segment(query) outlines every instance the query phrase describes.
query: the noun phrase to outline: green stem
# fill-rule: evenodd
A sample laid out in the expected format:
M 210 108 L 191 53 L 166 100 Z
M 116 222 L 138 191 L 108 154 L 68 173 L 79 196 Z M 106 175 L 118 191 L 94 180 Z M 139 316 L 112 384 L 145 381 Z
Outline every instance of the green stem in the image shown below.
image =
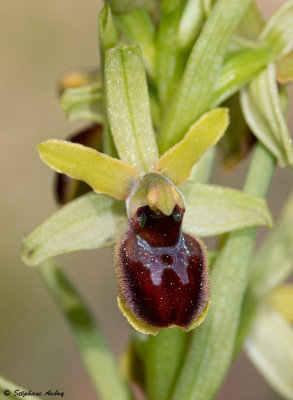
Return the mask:
M 70 283 L 52 260 L 43 263 L 38 269 L 42 278 L 65 315 L 68 321 L 76 340 L 82 359 L 95 388 L 103 400 L 111 400 L 115 399 L 124 400 L 131 400 L 132 397 L 126 385 L 123 381 L 117 369 L 117 363 L 98 325 L 94 322 L 93 318 L 74 287 Z
M 193 332 L 190 347 L 171 400 L 208 400 L 213 398 L 217 392 L 224 378 L 233 359 L 234 347 L 239 321 L 244 293 L 246 289 L 249 273 L 249 264 L 255 242 L 256 228 L 246 228 L 230 233 L 214 265 L 211 280 L 211 292 L 212 304 L 207 318 L 203 324 Z M 244 189 L 246 193 L 259 197 L 265 197 L 269 189 L 275 165 L 274 157 L 259 143 L 255 151 L 249 170 Z
M 176 328 L 169 329 L 164 329 L 156 336 L 150 337 L 148 345 L 148 352 L 146 362 L 146 377 L 148 400 L 166 400 L 170 395 L 175 382 L 175 379 L 179 372 L 183 359 L 186 347 L 187 334 Z

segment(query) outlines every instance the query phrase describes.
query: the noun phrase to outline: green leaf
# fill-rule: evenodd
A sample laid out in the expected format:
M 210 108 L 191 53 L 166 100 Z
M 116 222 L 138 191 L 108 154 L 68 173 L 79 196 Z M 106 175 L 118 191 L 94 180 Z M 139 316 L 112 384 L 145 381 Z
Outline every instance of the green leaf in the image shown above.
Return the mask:
M 263 242 L 255 256 L 251 267 L 250 280 L 253 291 L 259 296 L 261 296 L 273 289 L 285 280 L 293 272 L 293 232 L 292 228 L 293 224 L 293 192 L 289 198 L 279 220 L 274 229 Z
M 121 159 L 137 168 L 141 172 L 146 172 L 151 171 L 158 157 L 157 147 L 151 121 L 149 101 L 145 74 L 143 64 L 141 50 L 136 46 L 117 45 L 114 49 L 108 50 L 106 54 L 105 67 L 105 76 L 108 117 L 110 124 L 112 133 L 117 150 Z
M 100 396 L 101 400 L 111 400 L 116 399 L 127 400 L 131 400 L 131 395 L 117 368 L 117 362 L 99 326 L 95 321 L 78 293 L 65 276 L 52 260 L 40 265 L 39 270 L 40 274 L 65 316 L 74 335 L 82 360 L 95 388 Z
M 220 234 L 245 227 L 263 225 L 272 227 L 272 218 L 266 204 L 265 200 L 254 197 L 237 190 L 214 185 L 208 185 L 189 181 L 180 188 L 185 198 L 186 206 L 186 211 L 183 222 L 183 229 L 188 232 L 201 236 L 210 236 Z
M 0 394 L 4 396 L 5 391 L 10 391 L 10 394 L 5 394 L 5 399 L 10 400 L 15 400 L 20 398 L 20 395 L 19 393 L 23 392 L 24 394 L 29 392 L 29 390 L 24 389 L 18 385 L 15 384 L 7 380 L 1 376 L 0 377 Z M 36 396 L 24 395 L 26 396 L 21 396 L 27 400 L 41 400 L 41 398 Z M 18 392 L 15 393 L 16 389 Z
M 274 54 L 276 58 L 281 58 L 285 55 L 289 53 L 293 48 L 293 27 L 292 23 L 293 17 L 293 0 L 288 0 L 266 23 L 261 33 L 260 38 L 265 45 L 269 45 Z
M 245 344 L 246 353 L 264 377 L 281 396 L 285 399 L 292 400 L 293 396 L 293 330 L 291 325 L 278 313 L 272 309 L 263 307 L 258 311 L 249 336 Z
M 274 64 L 270 64 L 267 69 L 258 75 L 251 83 L 248 89 L 243 90 L 241 96 L 242 109 L 247 122 L 253 132 L 260 141 L 269 149 L 282 165 L 288 165 L 293 166 L 293 151 L 290 134 L 284 116 L 276 82 L 276 72 Z
M 233 0 L 218 0 L 203 28 L 199 37 L 191 51 L 182 79 L 173 97 L 172 101 L 164 119 L 159 134 L 159 146 L 161 155 L 167 150 L 183 138 L 184 134 L 195 121 L 206 111 L 210 108 L 215 85 L 221 71 L 224 58 L 227 52 L 227 47 L 235 30 L 247 8 L 251 0 L 239 0 L 236 2 Z
M 139 44 L 141 48 L 146 69 L 152 80 L 156 79 L 155 78 L 155 59 L 156 55 L 155 34 L 155 28 L 154 24 L 149 15 L 145 9 L 140 9 L 128 14 L 119 14 L 115 16 L 115 22 L 119 29 L 126 38 L 130 43 Z
M 129 165 L 121 161 L 108 156 L 88 147 L 78 144 L 54 139 L 42 143 L 37 146 L 42 160 L 53 169 L 60 173 L 64 173 L 72 178 L 84 181 L 95 191 L 99 193 L 107 194 L 119 200 L 125 200 L 138 177 L 138 171 Z
M 291 51 L 287 56 L 282 59 L 276 64 L 277 70 L 277 78 L 278 82 L 282 84 L 286 84 L 293 81 L 293 51 Z
M 61 97 L 60 102 L 62 108 L 67 118 L 71 121 L 78 120 L 78 119 L 90 121 L 100 123 L 103 121 L 102 106 L 102 102 L 103 96 L 101 82 L 70 88 L 65 89 Z
M 288 283 L 284 285 L 277 287 L 268 294 L 267 299 L 270 305 L 280 313 L 288 322 L 293 323 L 293 284 Z
M 243 49 L 235 52 L 229 55 L 229 56 L 225 61 L 220 75 L 216 85 L 212 103 L 214 107 L 220 104 L 225 100 L 229 98 L 241 88 L 249 82 L 265 67 L 271 59 L 271 53 L 266 49 Z
M 155 167 L 155 170 L 168 177 L 175 185 L 179 185 L 185 182 L 189 177 L 193 166 L 202 156 L 209 147 L 215 145 L 223 135 L 228 125 L 229 121 L 228 110 L 223 108 L 219 108 L 211 111 L 202 116 L 196 123 L 192 125 L 182 140 L 165 153 L 158 161 Z
M 95 249 L 113 245 L 118 239 L 127 229 L 127 222 L 124 204 L 107 196 L 89 193 L 69 203 L 47 219 L 26 238 L 24 242 L 22 254 L 22 259 L 24 263 L 30 266 L 36 266 L 47 259 L 62 254 L 80 250 Z
M 221 249 L 213 267 L 211 279 L 211 306 L 205 322 L 191 333 L 188 351 L 171 400 L 210 400 L 214 398 L 226 375 L 233 359 L 235 341 L 244 293 L 247 283 L 249 265 L 255 239 L 256 228 L 246 228 L 230 233 Z M 270 153 L 260 145 L 257 145 L 249 170 L 244 190 L 251 195 L 264 197 L 267 193 L 274 169 L 274 160 Z

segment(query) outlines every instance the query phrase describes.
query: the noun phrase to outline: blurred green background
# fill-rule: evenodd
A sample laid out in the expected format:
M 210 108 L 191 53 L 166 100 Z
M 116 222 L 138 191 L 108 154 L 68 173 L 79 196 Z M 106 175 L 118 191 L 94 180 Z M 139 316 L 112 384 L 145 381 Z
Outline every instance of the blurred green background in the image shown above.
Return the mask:
M 99 63 L 97 28 L 97 16 L 102 2 L 98 0 L 77 1 L 63 0 L 42 1 L 38 0 L 0 0 L 0 110 L 1 122 L 0 149 L 1 193 L 0 200 L 1 218 L 0 233 L 1 237 L 0 302 L 0 374 L 22 386 L 35 391 L 59 390 L 65 392 L 65 398 L 71 400 L 85 399 L 90 400 L 96 399 L 93 389 L 79 359 L 71 333 L 63 317 L 55 305 L 35 270 L 25 267 L 19 259 L 22 238 L 56 209 L 52 192 L 53 174 L 39 159 L 36 148 L 38 142 L 51 138 L 63 139 L 80 125 L 67 122 L 58 104 L 56 85 L 57 79 L 65 70 L 75 67 L 94 67 Z M 117 354 L 123 350 L 130 330 L 116 303 L 116 288 L 110 249 L 75 254 L 59 258 L 65 270 L 87 301 L 100 322 Z M 232 370 L 217 400 L 238 399 L 279 399 L 242 355 Z M 278 170 L 269 201 L 276 218 L 293 183 L 290 171 Z M 246 167 L 244 162 L 237 171 L 230 174 L 222 173 L 217 166 L 213 180 L 232 186 L 241 187 Z M 259 0 L 264 15 L 268 16 L 284 2 L 280 0 Z M 290 124 L 293 128 L 292 111 Z

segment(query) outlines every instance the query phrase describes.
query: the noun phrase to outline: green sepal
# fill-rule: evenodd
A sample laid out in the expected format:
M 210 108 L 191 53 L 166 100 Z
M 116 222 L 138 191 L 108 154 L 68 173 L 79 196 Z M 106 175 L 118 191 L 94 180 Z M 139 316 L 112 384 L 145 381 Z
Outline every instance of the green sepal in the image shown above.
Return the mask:
M 200 236 L 211 236 L 216 235 L 246 227 L 262 225 L 272 227 L 272 218 L 266 204 L 265 200 L 251 196 L 240 191 L 220 186 L 203 184 L 189 181 L 184 184 L 180 188 L 185 198 L 186 206 L 186 212 L 183 221 L 183 229 L 187 232 Z
M 105 67 L 105 72 L 106 94 L 108 117 L 115 144 L 119 155 L 121 159 L 137 168 L 141 172 L 147 172 L 151 171 L 158 157 L 158 152 L 155 138 L 152 126 L 148 93 L 141 51 L 138 46 L 134 45 L 128 46 L 120 44 L 106 52 Z
M 89 193 L 69 203 L 47 219 L 27 237 L 24 241 L 22 252 L 22 261 L 29 266 L 35 266 L 52 257 L 69 252 L 80 250 L 96 249 L 113 245 L 118 239 L 127 229 L 127 221 L 124 203 L 103 195 L 98 195 L 94 193 Z
M 78 144 L 65 141 L 51 139 L 38 145 L 38 149 L 42 160 L 53 169 L 59 173 L 63 173 L 72 178 L 80 180 L 85 182 L 92 187 L 95 192 L 100 193 L 107 194 L 119 200 L 125 200 L 129 194 L 131 189 L 138 177 L 138 171 L 133 167 L 120 160 L 116 159 L 85 146 Z
M 158 161 L 155 167 L 155 170 L 169 178 L 177 186 L 184 183 L 190 176 L 192 168 L 197 161 L 201 158 L 208 148 L 216 144 L 223 135 L 228 125 L 229 121 L 228 109 L 220 108 L 211 111 L 205 114 L 194 124 L 190 128 L 182 140 L 166 152 Z
M 66 116 L 69 121 L 74 121 L 79 119 L 99 123 L 103 122 L 103 118 L 102 105 L 103 98 L 102 87 L 101 82 L 96 82 L 82 86 L 74 87 L 65 89 L 62 94 L 60 101 L 61 106 Z

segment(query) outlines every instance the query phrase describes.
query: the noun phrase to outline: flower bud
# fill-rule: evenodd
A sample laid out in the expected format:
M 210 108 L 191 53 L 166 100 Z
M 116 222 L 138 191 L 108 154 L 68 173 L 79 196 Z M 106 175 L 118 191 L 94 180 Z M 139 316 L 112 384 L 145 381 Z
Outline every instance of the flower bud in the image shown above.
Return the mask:
M 85 183 L 71 178 L 64 174 L 56 173 L 55 186 L 55 192 L 57 201 L 61 204 L 65 204 L 69 202 L 75 198 L 92 190 L 90 186 Z M 67 139 L 72 142 L 81 144 L 95 149 L 99 149 L 101 143 L 102 125 L 94 124 L 73 135 Z

